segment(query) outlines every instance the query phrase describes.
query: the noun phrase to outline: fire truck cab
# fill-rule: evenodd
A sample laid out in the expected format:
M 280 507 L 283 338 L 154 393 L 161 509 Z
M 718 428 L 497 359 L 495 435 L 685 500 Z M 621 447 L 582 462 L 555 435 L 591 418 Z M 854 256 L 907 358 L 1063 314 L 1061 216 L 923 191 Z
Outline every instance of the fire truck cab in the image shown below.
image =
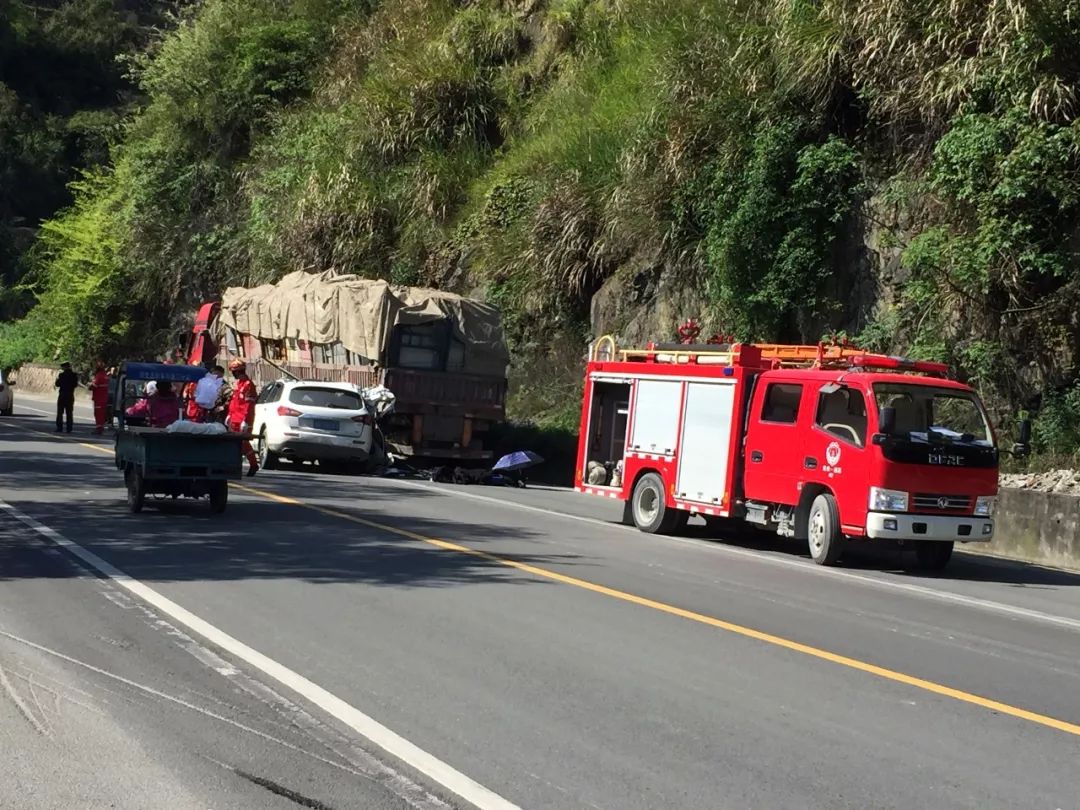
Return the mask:
M 972 388 L 948 378 L 943 364 L 879 356 L 847 346 L 707 345 L 651 345 L 643 350 L 617 351 L 612 338 L 599 341 L 587 369 L 575 482 L 579 491 L 625 501 L 624 520 L 651 534 L 678 532 L 694 513 L 717 525 L 740 520 L 807 543 L 811 558 L 819 564 L 836 564 L 847 541 L 859 538 L 913 543 L 921 566 L 940 569 L 949 561 L 954 543 L 987 542 L 993 537 L 998 470 L 996 439 L 982 403 Z

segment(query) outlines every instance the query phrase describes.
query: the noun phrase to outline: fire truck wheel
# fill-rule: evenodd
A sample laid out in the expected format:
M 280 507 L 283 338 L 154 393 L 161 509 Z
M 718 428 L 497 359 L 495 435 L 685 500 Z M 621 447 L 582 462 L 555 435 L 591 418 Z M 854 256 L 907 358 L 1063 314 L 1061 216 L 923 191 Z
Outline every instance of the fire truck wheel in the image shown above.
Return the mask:
M 916 559 L 919 568 L 926 570 L 941 570 L 947 565 L 951 558 L 954 547 L 954 542 L 928 541 L 918 541 L 915 547 Z
M 807 531 L 809 552 L 814 562 L 820 565 L 833 565 L 838 561 L 842 551 L 843 537 L 840 530 L 840 521 L 837 507 L 834 497 L 829 494 L 821 494 L 816 497 L 812 504 L 809 515 Z
M 670 533 L 676 526 L 679 516 L 678 511 L 666 508 L 663 481 L 657 473 L 647 473 L 640 478 L 635 486 L 632 497 L 632 514 L 634 523 L 638 529 L 647 533 L 664 534 Z

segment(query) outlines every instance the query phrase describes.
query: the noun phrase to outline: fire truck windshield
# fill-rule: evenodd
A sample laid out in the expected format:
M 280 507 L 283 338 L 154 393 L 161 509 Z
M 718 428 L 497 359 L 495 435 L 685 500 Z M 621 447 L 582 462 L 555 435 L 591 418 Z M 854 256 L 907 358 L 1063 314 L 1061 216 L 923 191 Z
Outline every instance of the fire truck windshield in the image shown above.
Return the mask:
M 877 408 L 892 407 L 895 413 L 895 426 L 891 433 L 892 437 L 914 443 L 957 445 L 988 449 L 993 447 L 993 438 L 981 404 L 973 394 L 951 389 L 896 383 L 873 385 Z

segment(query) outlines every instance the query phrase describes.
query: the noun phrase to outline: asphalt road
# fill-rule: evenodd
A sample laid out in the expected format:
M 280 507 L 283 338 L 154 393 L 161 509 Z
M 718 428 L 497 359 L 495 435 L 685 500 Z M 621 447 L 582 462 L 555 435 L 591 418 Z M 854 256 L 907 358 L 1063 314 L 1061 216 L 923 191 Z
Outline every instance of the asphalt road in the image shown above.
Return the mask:
M 203 503 L 179 502 L 129 516 L 111 453 L 81 426 L 74 442 L 49 434 L 50 422 L 27 409 L 49 407 L 22 396 L 18 416 L 0 421 L 0 679 L 0 807 L 325 807 L 468 806 L 454 790 L 458 776 L 486 789 L 481 805 L 535 808 L 956 807 L 1080 808 L 1080 576 L 969 556 L 935 578 L 907 574 L 896 551 L 857 554 L 840 570 L 820 570 L 794 548 L 761 536 L 708 540 L 649 537 L 617 525 L 619 505 L 554 489 L 500 490 L 326 475 L 292 469 L 262 474 L 234 489 L 227 514 L 211 518 Z M 382 749 L 387 728 L 422 753 L 391 755 Z M 94 554 L 112 577 L 86 570 L 86 554 Z M 357 715 L 381 724 L 367 737 Z

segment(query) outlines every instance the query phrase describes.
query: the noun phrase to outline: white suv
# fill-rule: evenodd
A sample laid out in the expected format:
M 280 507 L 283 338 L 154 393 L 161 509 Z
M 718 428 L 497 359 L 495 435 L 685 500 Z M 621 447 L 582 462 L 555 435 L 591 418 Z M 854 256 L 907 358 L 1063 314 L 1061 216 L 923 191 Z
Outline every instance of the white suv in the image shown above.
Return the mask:
M 348 383 L 281 380 L 264 386 L 257 400 L 253 430 L 262 467 L 272 470 L 280 458 L 298 461 L 317 461 L 321 463 L 357 465 L 367 462 L 371 454 L 374 436 L 372 415 L 357 386 Z

